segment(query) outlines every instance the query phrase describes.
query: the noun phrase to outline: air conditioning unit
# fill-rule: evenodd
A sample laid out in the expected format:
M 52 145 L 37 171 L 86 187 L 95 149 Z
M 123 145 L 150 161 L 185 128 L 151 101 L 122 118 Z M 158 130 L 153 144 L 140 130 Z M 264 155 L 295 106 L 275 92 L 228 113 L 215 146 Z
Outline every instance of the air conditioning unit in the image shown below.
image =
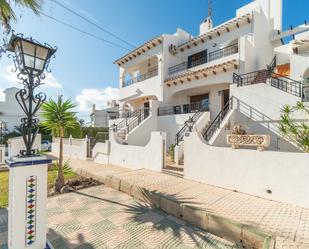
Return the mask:
M 172 55 L 176 55 L 178 52 L 177 47 L 175 45 L 171 44 L 169 47 L 169 51 Z

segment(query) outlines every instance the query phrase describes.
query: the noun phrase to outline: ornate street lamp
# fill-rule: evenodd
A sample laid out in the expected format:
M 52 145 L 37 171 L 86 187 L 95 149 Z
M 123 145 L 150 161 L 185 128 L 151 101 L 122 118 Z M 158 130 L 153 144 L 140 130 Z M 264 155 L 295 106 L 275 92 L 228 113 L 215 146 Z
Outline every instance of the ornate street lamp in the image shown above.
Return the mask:
M 0 145 L 3 144 L 3 137 L 7 128 L 7 126 L 5 122 L 0 120 Z
M 185 122 L 189 130 L 189 132 L 192 132 L 194 124 L 194 121 L 192 117 L 190 116 L 186 122 Z
M 46 43 L 42 44 L 31 38 L 24 38 L 22 34 L 16 35 L 13 33 L 8 45 L 7 50 L 15 53 L 8 56 L 13 59 L 15 67 L 15 71 L 19 71 L 17 78 L 22 81 L 24 88 L 18 91 L 15 97 L 22 109 L 26 115 L 26 117 L 21 119 L 21 131 L 26 150 L 20 150 L 20 156 L 31 156 L 37 153 L 32 147 L 39 128 L 39 119 L 35 117 L 37 112 L 46 99 L 46 94 L 42 92 L 35 94 L 34 92 L 35 88 L 43 84 L 41 80 L 45 79 L 44 71 L 48 69 L 49 62 L 51 58 L 57 50 Z

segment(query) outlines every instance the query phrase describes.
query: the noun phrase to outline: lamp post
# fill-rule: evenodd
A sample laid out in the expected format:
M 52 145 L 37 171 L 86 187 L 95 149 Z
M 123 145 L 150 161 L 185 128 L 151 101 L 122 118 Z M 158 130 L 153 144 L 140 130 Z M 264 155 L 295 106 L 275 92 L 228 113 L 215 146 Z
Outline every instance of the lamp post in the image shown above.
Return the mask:
M 7 127 L 5 122 L 4 121 L 0 121 L 0 145 L 3 144 L 3 137 L 5 133 Z
M 186 124 L 189 130 L 189 132 L 192 132 L 194 124 L 194 121 L 192 117 L 190 116 L 186 122 Z
M 9 201 L 8 244 L 8 249 L 19 249 L 23 248 L 32 249 L 37 249 L 50 248 L 46 246 L 47 239 L 46 237 L 47 221 L 47 174 L 48 164 L 52 163 L 52 158 L 38 154 L 32 147 L 39 128 L 39 119 L 35 116 L 39 109 L 46 99 L 46 96 L 44 92 L 35 93 L 36 88 L 44 83 L 40 82 L 45 78 L 44 71 L 47 70 L 50 59 L 57 50 L 46 44 L 42 44 L 30 38 L 24 38 L 23 35 L 16 35 L 13 33 L 6 49 L 12 53 L 8 56 L 13 59 L 15 66 L 15 72 L 18 71 L 18 78 L 24 86 L 18 91 L 15 96 L 25 115 L 21 120 L 21 131 L 26 150 L 20 151 L 18 156 L 13 155 L 5 161 L 10 170 L 9 177 L 9 190 L 10 196 Z
M 23 139 L 26 149 L 20 151 L 20 156 L 32 156 L 37 153 L 32 147 L 39 128 L 39 120 L 36 116 L 37 112 L 46 99 L 46 94 L 42 92 L 35 94 L 34 92 L 37 87 L 44 84 L 40 82 L 45 78 L 44 71 L 48 69 L 50 59 L 57 50 L 46 43 L 42 44 L 31 38 L 24 38 L 22 34 L 16 35 L 13 32 L 8 45 L 7 50 L 15 53 L 8 55 L 13 59 L 15 67 L 15 73 L 18 69 L 19 72 L 17 77 L 21 82 L 23 84 L 24 88 L 18 91 L 15 96 L 17 101 L 26 115 L 26 117 L 21 119 L 21 126 L 20 126 Z

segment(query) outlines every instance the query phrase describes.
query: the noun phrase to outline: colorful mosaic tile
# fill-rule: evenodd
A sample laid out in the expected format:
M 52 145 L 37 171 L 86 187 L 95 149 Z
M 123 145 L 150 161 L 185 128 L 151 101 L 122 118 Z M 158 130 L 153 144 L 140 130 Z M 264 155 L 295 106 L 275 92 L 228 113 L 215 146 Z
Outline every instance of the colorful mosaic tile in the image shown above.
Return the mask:
M 37 184 L 37 180 L 36 176 L 28 176 L 26 182 L 26 189 L 27 193 L 26 202 L 26 236 L 25 234 L 26 240 L 26 246 L 29 246 L 33 244 L 36 240 L 36 197 L 37 193 L 36 190 Z

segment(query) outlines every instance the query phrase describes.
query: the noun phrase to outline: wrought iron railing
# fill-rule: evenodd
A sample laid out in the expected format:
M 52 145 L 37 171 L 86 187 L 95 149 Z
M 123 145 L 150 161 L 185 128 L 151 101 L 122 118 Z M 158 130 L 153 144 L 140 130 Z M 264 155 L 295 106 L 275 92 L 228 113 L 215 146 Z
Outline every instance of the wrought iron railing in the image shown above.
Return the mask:
M 270 64 L 270 65 L 267 66 L 268 74 L 270 77 L 274 71 L 275 67 L 276 69 L 277 63 L 277 61 L 276 54 L 273 59 Z
M 130 116 L 129 116 L 125 118 L 119 123 L 114 127 L 112 127 L 115 132 L 123 132 L 126 134 L 127 134 L 137 126 L 145 119 L 150 115 L 150 109 L 148 108 L 143 108 L 145 109 L 140 109 L 130 113 Z
M 158 69 L 156 66 L 155 68 L 151 68 L 147 73 L 140 75 L 137 76 L 127 80 L 123 83 L 123 87 L 126 87 L 138 82 L 140 82 L 150 78 L 154 77 L 158 75 Z
M 227 103 L 225 105 L 221 111 L 216 117 L 213 121 L 208 127 L 203 134 L 204 139 L 208 142 L 213 136 L 218 129 L 219 129 L 221 124 L 229 112 L 229 111 L 233 109 L 233 97 L 231 97 Z
M 260 70 L 244 74 L 240 75 L 239 75 L 235 73 L 233 75 L 233 83 L 237 84 L 238 88 L 239 86 L 243 86 L 250 85 L 260 83 L 266 83 L 266 82 L 268 78 L 268 70 L 264 69 L 262 70 Z
M 309 85 L 303 85 L 302 90 L 302 100 L 305 102 L 309 102 Z
M 272 86 L 283 91 L 298 97 L 302 97 L 302 83 L 289 78 L 278 74 L 273 73 L 271 77 L 270 78 L 270 82 L 271 86 Z
M 187 69 L 201 65 L 227 56 L 237 53 L 238 53 L 238 44 L 234 44 L 224 48 L 211 52 L 197 60 L 192 61 L 189 63 L 188 61 L 184 62 L 181 63 L 171 67 L 169 67 L 169 75 L 171 75 L 184 70 Z
M 207 102 L 203 103 L 201 102 L 197 102 L 195 103 L 194 103 L 179 105 L 164 107 L 159 107 L 158 110 L 158 116 L 171 115 L 184 114 L 188 113 L 192 113 L 202 109 L 205 111 L 207 111 L 209 110 L 209 106 Z
M 183 142 L 184 134 L 189 131 L 189 128 L 186 122 L 183 127 L 179 130 L 175 137 L 175 145 L 179 145 L 179 144 L 182 140 Z M 192 118 L 194 125 L 199 119 L 202 116 L 203 112 L 210 110 L 208 109 L 200 109 L 196 111 L 192 117 Z

